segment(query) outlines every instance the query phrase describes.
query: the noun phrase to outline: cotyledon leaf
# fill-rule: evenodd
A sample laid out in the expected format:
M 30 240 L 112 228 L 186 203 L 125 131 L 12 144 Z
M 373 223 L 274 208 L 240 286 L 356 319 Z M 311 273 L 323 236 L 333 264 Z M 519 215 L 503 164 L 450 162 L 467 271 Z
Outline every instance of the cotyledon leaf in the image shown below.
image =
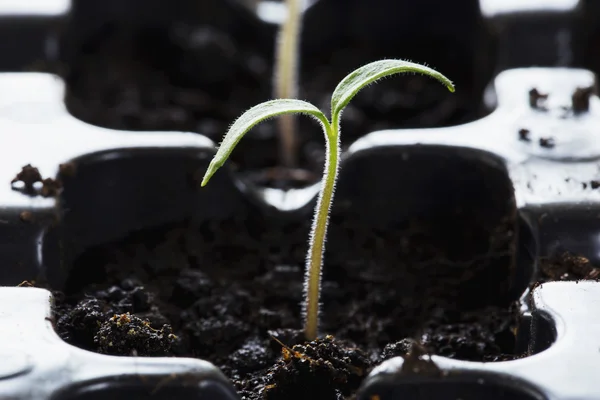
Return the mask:
M 306 114 L 318 120 L 322 125 L 323 129 L 326 134 L 329 130 L 329 122 L 324 114 L 316 107 L 308 102 L 292 99 L 278 99 L 265 102 L 252 107 L 239 117 L 231 126 L 225 136 L 217 152 L 213 158 L 204 176 L 201 186 L 205 186 L 214 174 L 226 161 L 238 143 L 247 132 L 259 123 L 274 117 L 285 114 Z
M 390 59 L 372 62 L 357 69 L 345 77 L 337 86 L 333 93 L 331 100 L 332 123 L 335 124 L 334 119 L 339 116 L 341 112 L 361 89 L 382 78 L 390 75 L 402 73 L 417 73 L 429 76 L 438 80 L 452 92 L 455 90 L 453 83 L 442 74 L 428 67 L 407 61 Z

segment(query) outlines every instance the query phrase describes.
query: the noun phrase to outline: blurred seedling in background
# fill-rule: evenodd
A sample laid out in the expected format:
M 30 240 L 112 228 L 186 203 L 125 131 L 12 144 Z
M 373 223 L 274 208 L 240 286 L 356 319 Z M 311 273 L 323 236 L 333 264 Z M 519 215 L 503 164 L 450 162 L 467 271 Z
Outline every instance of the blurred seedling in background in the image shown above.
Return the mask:
M 274 84 L 274 98 L 285 99 L 296 99 L 298 95 L 299 45 L 304 0 L 286 0 L 287 10 L 287 15 L 279 31 L 276 49 Z M 296 123 L 296 116 L 292 114 L 283 114 L 279 119 L 279 149 L 282 166 L 289 168 L 297 167 L 298 161 L 298 146 L 299 142 Z
M 249 8 L 263 21 L 279 25 L 275 52 L 273 84 L 273 98 L 297 99 L 299 80 L 298 75 L 300 63 L 300 43 L 303 15 L 305 11 L 317 2 L 317 0 L 284 0 L 280 1 L 266 0 L 242 0 L 242 4 Z M 292 114 L 284 114 L 278 121 L 278 137 L 280 166 L 289 169 L 298 168 L 299 139 L 296 122 L 296 116 Z

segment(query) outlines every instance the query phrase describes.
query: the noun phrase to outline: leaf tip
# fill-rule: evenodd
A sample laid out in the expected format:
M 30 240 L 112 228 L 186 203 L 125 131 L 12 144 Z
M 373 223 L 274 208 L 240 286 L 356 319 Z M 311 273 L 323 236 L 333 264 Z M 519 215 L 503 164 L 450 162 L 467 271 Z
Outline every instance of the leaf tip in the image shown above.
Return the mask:
M 219 167 L 215 167 L 213 162 L 211 162 L 203 178 L 201 183 L 201 187 L 205 187 L 208 183 L 218 168 Z
M 451 82 L 450 81 L 446 83 L 446 86 L 448 90 L 452 93 L 454 93 L 456 89 L 455 90 L 455 85 Z

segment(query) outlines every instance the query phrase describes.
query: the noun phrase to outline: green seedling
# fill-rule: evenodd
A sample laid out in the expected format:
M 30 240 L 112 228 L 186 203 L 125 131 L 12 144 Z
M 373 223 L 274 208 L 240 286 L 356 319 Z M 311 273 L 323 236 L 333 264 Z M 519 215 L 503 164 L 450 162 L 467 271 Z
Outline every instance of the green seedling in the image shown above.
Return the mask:
M 401 73 L 419 73 L 435 78 L 454 93 L 454 87 L 451 81 L 440 73 L 432 69 L 415 63 L 399 60 L 381 60 L 366 65 L 356 70 L 344 78 L 334 90 L 331 100 L 331 120 L 327 118 L 323 112 L 313 105 L 302 100 L 285 99 L 271 100 L 252 107 L 238 118 L 229 129 L 208 168 L 202 182 L 202 186 L 206 185 L 217 170 L 224 164 L 235 147 L 246 133 L 257 124 L 270 118 L 288 114 L 305 114 L 317 120 L 324 131 L 326 147 L 326 158 L 323 176 L 311 230 L 306 266 L 306 273 L 304 285 L 304 331 L 307 341 L 316 339 L 318 331 L 319 304 L 322 262 L 324 254 L 325 242 L 330 210 L 339 168 L 340 152 L 340 119 L 343 110 L 360 90 L 384 77 Z
M 278 36 L 276 51 L 274 85 L 274 98 L 288 98 L 293 99 L 297 97 L 298 93 L 298 76 L 299 42 L 302 19 L 302 12 L 301 7 L 303 0 L 286 0 L 287 17 L 281 26 Z M 295 167 L 297 163 L 297 147 L 298 141 L 296 129 L 296 122 L 294 114 L 283 114 L 279 120 L 279 137 L 280 157 L 282 165 L 289 168 Z

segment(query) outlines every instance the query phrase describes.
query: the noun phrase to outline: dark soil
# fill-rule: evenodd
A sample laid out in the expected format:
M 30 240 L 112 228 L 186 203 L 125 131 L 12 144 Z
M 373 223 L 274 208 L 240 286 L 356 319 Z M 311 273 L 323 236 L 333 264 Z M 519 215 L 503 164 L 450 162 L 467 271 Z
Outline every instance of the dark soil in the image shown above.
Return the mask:
M 150 322 L 134 315 L 126 314 L 116 314 L 107 320 L 102 321 L 94 338 L 94 342 L 98 347 L 98 352 L 105 354 L 112 354 L 116 355 L 129 354 L 136 356 L 159 356 L 169 352 L 177 337 L 173 334 L 170 326 L 165 324 L 160 330 L 153 329 Z M 142 336 L 143 340 L 137 338 Z
M 554 138 L 551 137 L 547 138 L 543 137 L 539 139 L 539 143 L 540 147 L 546 148 L 550 149 L 555 147 L 555 142 Z
M 562 281 L 585 280 L 598 280 L 600 277 L 600 268 L 596 267 L 585 257 L 565 252 L 552 257 L 546 258 L 540 260 L 540 276 L 537 283 L 552 281 Z
M 538 110 L 547 110 L 545 103 L 548 98 L 549 95 L 545 93 L 540 93 L 536 88 L 532 88 L 529 92 L 529 104 L 531 108 Z
M 523 128 L 521 129 L 519 129 L 518 134 L 521 141 L 529 142 L 531 141 L 530 134 L 530 130 Z
M 512 209 L 499 220 L 485 221 L 468 210 L 452 216 L 438 215 L 431 219 L 416 217 L 407 222 L 374 229 L 369 223 L 336 207 L 333 214 L 323 280 L 321 332 L 333 335 L 307 344 L 301 339 L 301 297 L 308 225 L 269 220 L 254 211 L 233 220 L 198 223 L 188 222 L 134 234 L 124 241 L 91 250 L 77 261 L 62 294 L 57 292 L 56 329 L 64 340 L 79 347 L 108 354 L 136 355 L 189 356 L 207 359 L 222 369 L 245 399 L 295 399 L 313 395 L 323 399 L 349 399 L 371 368 L 386 358 L 407 355 L 415 338 L 426 351 L 464 360 L 485 361 L 514 358 L 517 312 L 507 294 L 515 232 Z M 123 335 L 132 328 L 136 335 Z
M 23 183 L 23 188 L 21 190 L 23 193 L 31 195 L 36 193 L 35 183 L 42 181 L 42 177 L 38 169 L 34 167 L 30 164 L 24 166 L 20 172 L 18 172 L 11 182 L 12 185 L 19 182 Z
M 24 194 L 31 196 L 53 197 L 59 194 L 62 187 L 61 181 L 53 178 L 42 178 L 42 177 L 37 167 L 33 167 L 30 163 L 22 168 L 11 181 L 14 190 L 18 190 Z M 14 185 L 18 183 L 22 183 L 22 187 L 16 186 Z
M 583 113 L 589 111 L 590 102 L 590 98 L 595 92 L 595 87 L 578 87 L 574 92 L 572 96 L 572 108 L 574 113 L 577 114 Z

